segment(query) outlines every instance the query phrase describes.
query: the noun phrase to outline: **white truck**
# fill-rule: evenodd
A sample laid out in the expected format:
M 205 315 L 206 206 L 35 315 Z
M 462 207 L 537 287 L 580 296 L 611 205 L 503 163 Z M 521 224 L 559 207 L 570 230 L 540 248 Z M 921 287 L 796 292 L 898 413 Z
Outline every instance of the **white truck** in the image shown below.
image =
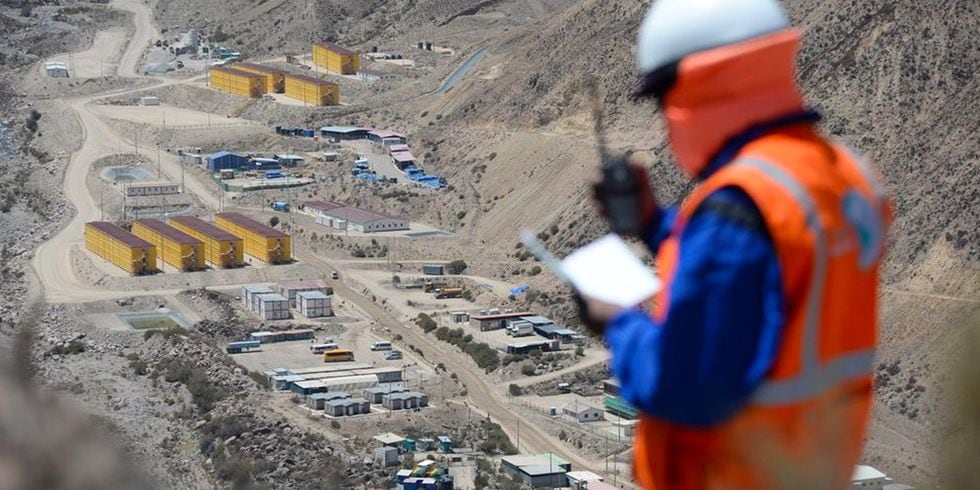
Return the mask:
M 511 323 L 506 328 L 507 334 L 514 337 L 520 337 L 527 336 L 535 334 L 534 333 L 533 325 L 529 322 L 525 321 L 516 321 Z

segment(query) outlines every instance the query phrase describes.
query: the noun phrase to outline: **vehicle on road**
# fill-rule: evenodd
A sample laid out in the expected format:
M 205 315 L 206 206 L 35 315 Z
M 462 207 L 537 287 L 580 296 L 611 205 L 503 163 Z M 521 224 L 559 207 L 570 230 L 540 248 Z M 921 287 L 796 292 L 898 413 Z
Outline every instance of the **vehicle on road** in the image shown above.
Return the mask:
M 339 345 L 335 343 L 324 343 L 322 344 L 317 344 L 311 345 L 311 350 L 313 354 L 322 354 L 329 351 L 337 350 L 339 349 Z
M 460 298 L 463 294 L 463 288 L 446 288 L 438 290 L 435 294 L 435 299 Z
M 372 351 L 388 351 L 392 350 L 392 346 L 390 342 L 386 341 L 376 341 L 372 343 L 371 348 Z
M 336 362 L 355 361 L 354 354 L 351 350 L 345 349 L 339 349 L 328 351 L 324 353 L 324 362 Z
M 385 361 L 386 360 L 399 360 L 403 359 L 403 355 L 401 351 L 395 350 L 391 350 L 393 351 L 386 352 L 384 356 Z
M 339 279 L 339 273 L 335 271 L 332 271 L 330 274 L 331 279 L 335 279 L 333 280 Z

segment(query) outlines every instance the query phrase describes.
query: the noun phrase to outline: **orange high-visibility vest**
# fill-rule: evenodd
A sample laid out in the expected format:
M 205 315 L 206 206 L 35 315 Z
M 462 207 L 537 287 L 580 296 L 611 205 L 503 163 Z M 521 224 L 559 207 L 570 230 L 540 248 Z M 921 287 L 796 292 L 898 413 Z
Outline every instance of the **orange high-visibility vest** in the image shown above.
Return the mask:
M 774 245 L 781 271 L 785 319 L 779 352 L 763 384 L 753 393 L 746 407 L 730 419 L 709 429 L 679 426 L 644 414 L 636 434 L 635 475 L 646 489 L 693 489 L 846 488 L 860 453 L 871 400 L 872 367 L 876 334 L 878 270 L 891 210 L 873 170 L 841 145 L 828 143 L 806 124 L 772 132 L 746 145 L 734 160 L 704 181 L 682 205 L 672 232 L 659 251 L 658 266 L 666 284 L 657 300 L 653 314 L 662 322 L 667 316 L 671 281 L 679 255 L 685 253 L 679 241 L 687 222 L 703 200 L 717 189 L 732 186 L 743 189 L 758 207 Z

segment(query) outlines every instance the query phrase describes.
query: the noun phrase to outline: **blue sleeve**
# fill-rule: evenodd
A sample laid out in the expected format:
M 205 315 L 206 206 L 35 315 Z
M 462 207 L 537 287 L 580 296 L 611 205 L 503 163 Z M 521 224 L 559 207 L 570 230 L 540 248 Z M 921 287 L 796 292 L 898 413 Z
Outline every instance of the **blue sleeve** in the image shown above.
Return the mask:
M 636 310 L 620 312 L 609 324 L 606 331 L 606 341 L 612 353 L 612 371 L 621 384 L 620 393 L 624 400 L 651 415 L 680 424 L 706 427 L 725 421 L 741 408 L 766 375 L 777 353 L 783 322 L 783 302 L 779 267 L 776 253 L 757 209 L 745 193 L 737 188 L 724 188 L 711 195 L 689 221 L 680 238 L 680 252 L 670 292 L 665 320 L 661 326 L 645 313 Z

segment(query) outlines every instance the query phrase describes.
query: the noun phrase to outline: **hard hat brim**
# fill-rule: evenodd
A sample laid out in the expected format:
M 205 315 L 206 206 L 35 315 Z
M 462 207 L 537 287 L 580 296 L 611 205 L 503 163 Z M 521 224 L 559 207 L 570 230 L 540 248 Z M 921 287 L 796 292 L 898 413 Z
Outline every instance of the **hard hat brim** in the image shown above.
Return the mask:
M 678 74 L 679 61 L 675 61 L 666 64 L 644 75 L 641 79 L 632 95 L 634 99 L 649 98 L 662 99 L 668 90 L 676 83 Z

